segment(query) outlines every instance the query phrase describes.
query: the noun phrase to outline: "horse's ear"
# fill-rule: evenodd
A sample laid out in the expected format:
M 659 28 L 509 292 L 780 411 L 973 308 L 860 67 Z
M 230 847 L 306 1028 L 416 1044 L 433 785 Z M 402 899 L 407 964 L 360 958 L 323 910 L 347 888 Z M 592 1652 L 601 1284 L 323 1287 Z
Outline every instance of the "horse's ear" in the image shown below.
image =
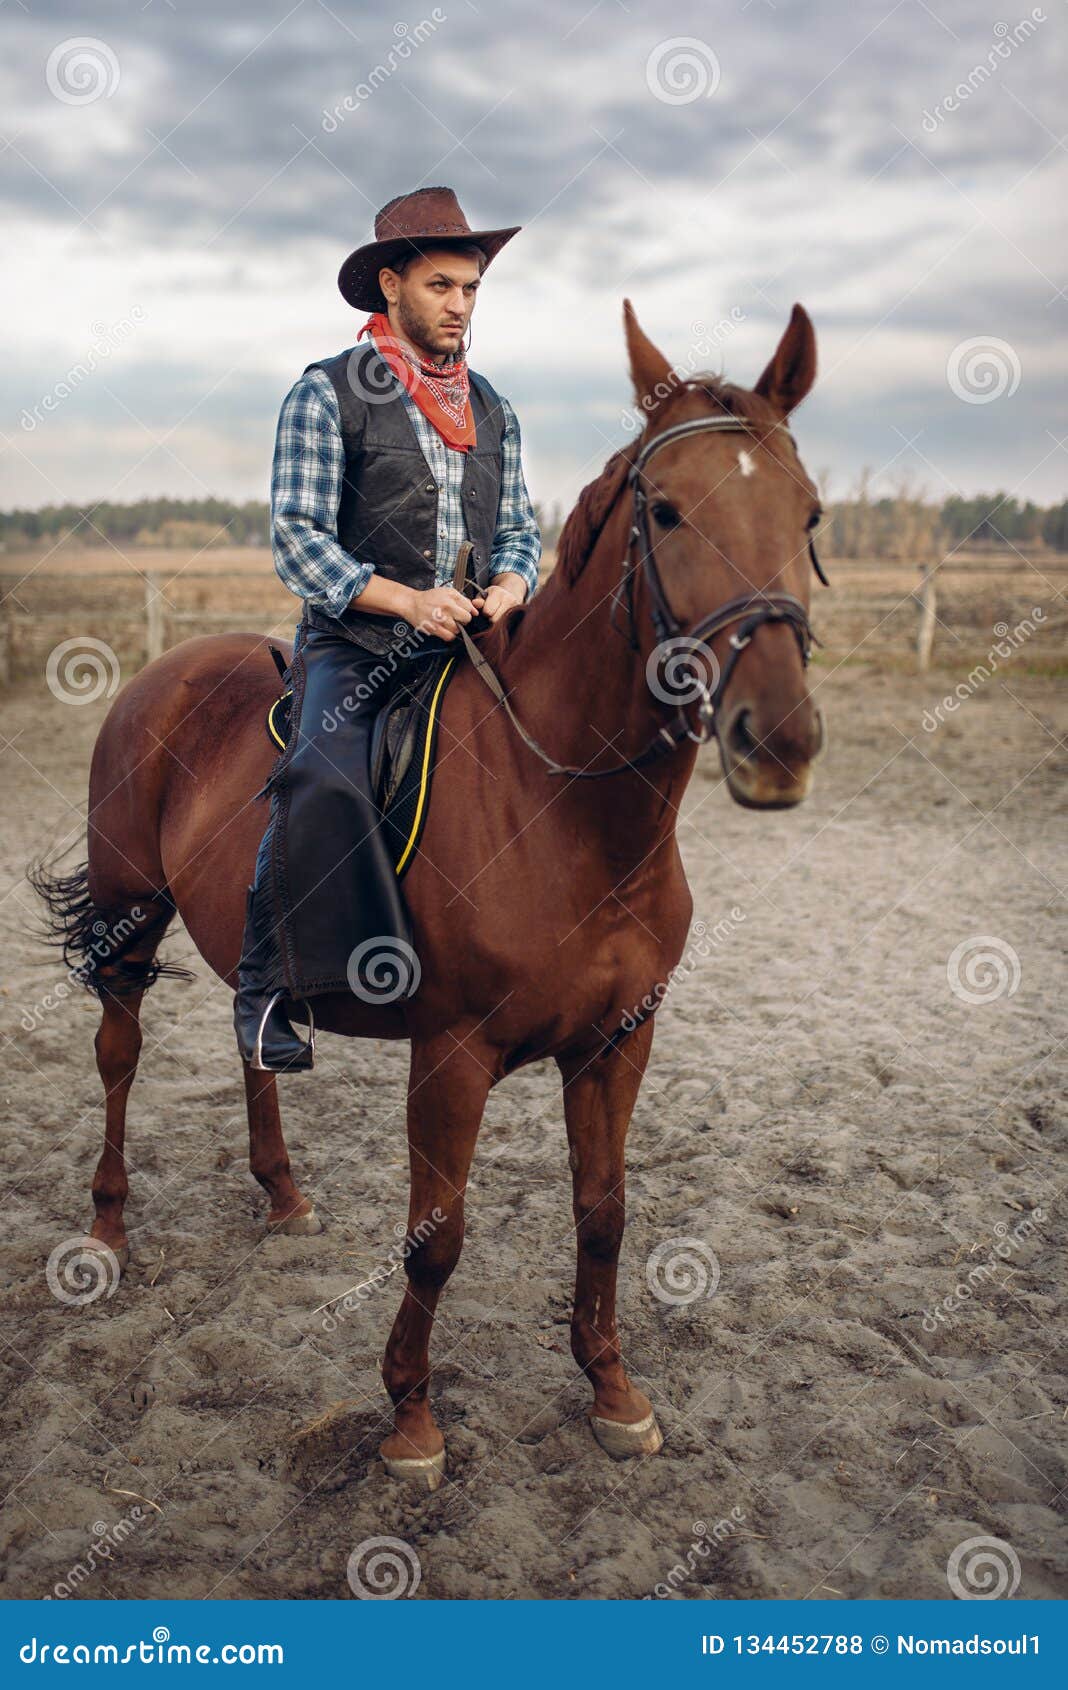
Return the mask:
M 623 301 L 624 327 L 632 382 L 636 404 L 648 417 L 672 390 L 675 384 L 670 364 L 640 328 L 629 298 Z
M 784 418 L 807 396 L 814 382 L 816 373 L 816 343 L 814 329 L 808 314 L 801 305 L 795 302 L 789 323 L 771 360 L 757 382 L 754 391 L 766 399 Z

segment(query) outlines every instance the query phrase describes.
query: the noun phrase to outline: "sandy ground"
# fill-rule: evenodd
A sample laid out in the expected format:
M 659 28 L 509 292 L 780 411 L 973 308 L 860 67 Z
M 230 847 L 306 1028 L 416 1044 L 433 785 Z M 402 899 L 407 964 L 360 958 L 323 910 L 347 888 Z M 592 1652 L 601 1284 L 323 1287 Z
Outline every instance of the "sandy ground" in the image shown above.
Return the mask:
M 5 700 L 3 881 L 3 1298 L 3 1595 L 347 1597 L 349 1556 L 375 1538 L 400 1539 L 400 1582 L 421 1597 L 950 1597 L 947 1562 L 958 1546 L 988 1536 L 1020 1598 L 1065 1594 L 1065 1376 L 1057 1337 L 1054 1277 L 1064 1230 L 1065 976 L 1058 885 L 1064 882 L 1065 700 L 1057 682 L 1005 671 L 934 734 L 920 725 L 953 676 L 882 675 L 858 664 L 823 677 L 831 741 L 813 798 L 797 813 L 760 817 L 730 805 L 709 752 L 691 788 L 681 835 L 700 920 L 721 933 L 667 998 L 629 1140 L 629 1213 L 620 1313 L 629 1367 L 655 1401 L 668 1440 L 660 1457 L 616 1465 L 593 1444 L 566 1338 L 572 1259 L 568 1178 L 556 1068 L 539 1064 L 490 1097 L 471 1196 L 467 1246 L 437 1322 L 435 1399 L 449 1443 L 450 1479 L 435 1496 L 414 1497 L 384 1478 L 376 1456 L 386 1402 L 376 1369 L 400 1293 L 396 1277 L 329 1331 L 313 1311 L 385 1262 L 405 1210 L 404 1047 L 323 1040 L 315 1074 L 282 1082 L 288 1138 L 298 1175 L 327 1224 L 320 1238 L 264 1240 L 260 1192 L 247 1172 L 243 1101 L 225 992 L 201 964 L 194 986 L 164 980 L 147 1001 L 145 1054 L 130 1110 L 132 1268 L 114 1294 L 79 1308 L 57 1300 L 45 1282 L 48 1253 L 84 1228 L 103 1123 L 91 1043 L 98 1015 L 25 934 L 35 911 L 21 872 L 30 856 L 77 825 L 100 707 L 62 708 L 39 682 L 21 681 Z M 669 1302 L 649 1288 L 647 1262 L 689 1256 L 694 1273 Z M 994 940 L 1003 973 L 968 973 L 971 940 Z M 963 977 L 951 991 L 946 960 L 963 944 Z M 167 953 L 189 961 L 192 947 L 179 931 Z

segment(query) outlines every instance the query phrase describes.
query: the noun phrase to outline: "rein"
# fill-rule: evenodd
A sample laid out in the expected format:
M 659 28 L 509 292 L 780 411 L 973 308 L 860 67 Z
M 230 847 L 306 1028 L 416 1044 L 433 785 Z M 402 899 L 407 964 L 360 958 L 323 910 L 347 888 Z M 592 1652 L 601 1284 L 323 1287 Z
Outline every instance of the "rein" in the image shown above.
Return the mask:
M 613 592 L 610 624 L 617 630 L 616 610 L 625 609 L 630 629 L 629 642 L 633 650 L 640 651 L 633 605 L 634 580 L 641 573 L 649 594 L 653 626 L 659 647 L 673 640 L 699 646 L 735 623 L 739 624 L 729 641 L 729 654 L 712 689 L 699 680 L 698 731 L 692 729 L 683 704 L 675 704 L 672 721 L 661 728 L 640 754 L 599 770 L 558 764 L 523 726 L 513 710 L 498 676 L 461 623 L 458 629 L 471 662 L 529 749 L 543 762 L 549 774 L 588 779 L 602 778 L 637 768 L 674 749 L 686 739 L 705 744 L 714 732 L 716 715 L 739 660 L 760 625 L 780 622 L 789 625 L 797 639 L 803 665 L 807 667 L 815 638 L 803 603 L 790 593 L 762 591 L 733 598 L 685 631 L 670 607 L 655 558 L 648 525 L 648 498 L 640 477 L 651 457 L 664 445 L 700 432 L 749 432 L 747 423 L 730 415 L 687 420 L 666 430 L 640 449 L 627 472 L 633 500 L 633 517 L 622 565 L 621 578 Z M 463 542 L 457 556 L 454 586 L 465 592 L 471 542 Z M 815 571 L 822 584 L 829 585 L 810 537 L 808 550 Z M 636 545 L 639 549 L 637 563 L 630 556 Z M 783 422 L 773 426 L 791 433 Z

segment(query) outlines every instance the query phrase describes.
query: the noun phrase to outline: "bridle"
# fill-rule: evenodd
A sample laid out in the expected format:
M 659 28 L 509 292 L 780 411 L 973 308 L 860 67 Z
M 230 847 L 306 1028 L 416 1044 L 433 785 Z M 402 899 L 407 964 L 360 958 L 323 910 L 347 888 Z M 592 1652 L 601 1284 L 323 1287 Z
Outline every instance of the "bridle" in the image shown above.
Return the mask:
M 469 656 L 528 747 L 542 760 L 550 774 L 589 779 L 601 778 L 637 768 L 688 740 L 704 745 L 715 731 L 715 718 L 738 661 L 759 627 L 768 623 L 786 623 L 797 638 L 803 666 L 808 666 L 815 637 L 805 607 L 793 594 L 763 591 L 735 597 L 685 630 L 670 607 L 655 557 L 648 526 L 648 498 L 641 477 L 651 457 L 665 445 L 702 432 L 752 432 L 745 420 L 726 414 L 684 421 L 663 431 L 638 451 L 627 473 L 633 501 L 632 520 L 621 566 L 621 577 L 612 594 L 610 625 L 619 633 L 616 611 L 625 610 L 629 626 L 629 642 L 633 650 L 640 651 L 634 608 L 634 583 L 640 573 L 645 583 L 658 650 L 676 640 L 689 649 L 706 643 L 711 637 L 738 623 L 729 640 L 729 654 L 713 687 L 695 678 L 694 686 L 699 699 L 697 732 L 691 727 L 684 702 L 675 703 L 673 719 L 661 728 L 639 755 L 596 770 L 558 764 L 518 722 L 499 680 L 461 623 L 459 630 Z M 829 585 L 810 534 L 807 548 L 816 575 L 824 585 Z M 772 425 L 793 438 L 783 421 Z M 631 556 L 637 546 L 637 563 Z
M 641 478 L 649 459 L 663 446 L 690 435 L 707 432 L 751 432 L 747 422 L 730 414 L 687 420 L 662 432 L 640 450 L 627 472 L 633 500 L 633 518 L 620 579 L 614 592 L 610 623 L 618 631 L 616 611 L 625 607 L 629 626 L 629 644 L 640 651 L 633 605 L 634 578 L 641 573 L 649 596 L 651 618 L 658 648 L 680 639 L 687 646 L 700 645 L 736 622 L 740 625 L 730 638 L 728 656 L 712 689 L 700 681 L 694 682 L 700 697 L 698 708 L 699 731 L 695 733 L 687 720 L 684 704 L 677 705 L 674 723 L 659 731 L 677 745 L 685 737 L 704 744 L 714 731 L 715 717 L 743 650 L 748 646 L 757 628 L 766 623 L 782 622 L 790 626 L 797 639 L 803 665 L 807 667 L 815 638 L 804 606 L 793 594 L 760 590 L 754 594 L 737 596 L 685 630 L 670 607 L 656 560 L 649 532 L 648 497 Z M 807 548 L 816 574 L 824 585 L 829 585 L 810 534 Z M 633 547 L 639 548 L 637 565 L 630 560 Z M 773 424 L 793 438 L 784 422 Z

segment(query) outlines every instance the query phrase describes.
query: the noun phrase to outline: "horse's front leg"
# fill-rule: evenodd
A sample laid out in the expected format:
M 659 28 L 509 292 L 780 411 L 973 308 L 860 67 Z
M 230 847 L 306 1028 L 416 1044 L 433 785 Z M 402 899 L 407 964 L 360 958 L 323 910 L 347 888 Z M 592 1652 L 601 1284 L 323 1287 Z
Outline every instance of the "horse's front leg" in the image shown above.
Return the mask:
M 626 1132 L 651 1048 L 652 1022 L 637 1027 L 620 1049 L 602 1057 L 557 1058 L 564 1082 L 565 1113 L 573 1181 L 573 1203 L 577 1234 L 577 1270 L 571 1333 L 572 1353 L 594 1386 L 594 1404 L 590 1419 L 595 1436 L 608 1453 L 619 1458 L 657 1452 L 664 1441 L 648 1398 L 630 1383 L 622 1363 L 616 1320 L 617 1265 L 625 1223 L 624 1160 Z
M 490 1074 L 481 1061 L 451 1037 L 447 1041 L 413 1044 L 408 1097 L 408 1131 L 411 1180 L 405 1267 L 408 1285 L 386 1347 L 382 1376 L 394 1406 L 394 1430 L 380 1448 L 388 1473 L 436 1489 L 445 1470 L 444 1440 L 429 1407 L 429 1342 L 438 1299 L 460 1256 L 464 1232 L 464 1199 L 469 1169 L 490 1084 Z

